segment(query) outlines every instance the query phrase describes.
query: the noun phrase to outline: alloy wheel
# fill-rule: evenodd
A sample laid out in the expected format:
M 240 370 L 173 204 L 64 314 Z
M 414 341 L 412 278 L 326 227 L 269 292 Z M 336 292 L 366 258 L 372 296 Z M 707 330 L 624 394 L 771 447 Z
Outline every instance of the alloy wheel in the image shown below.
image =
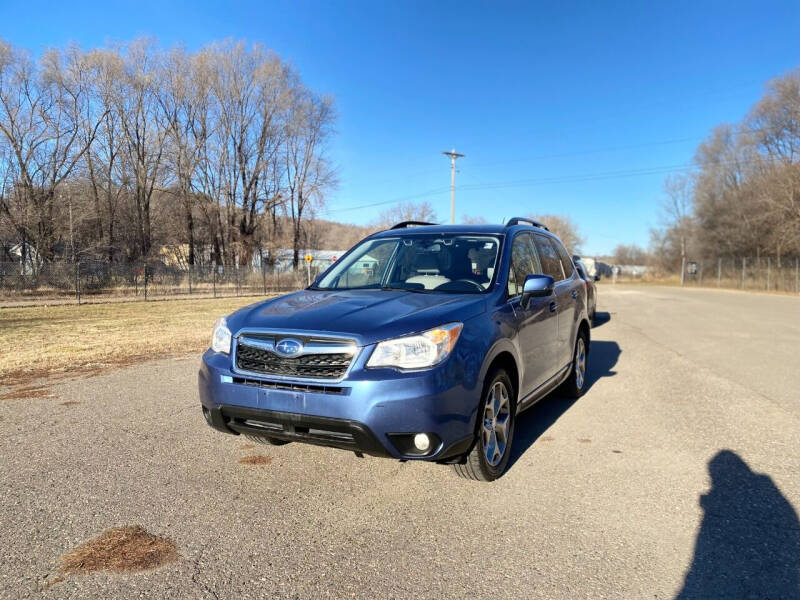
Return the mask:
M 586 352 L 585 343 L 583 337 L 579 336 L 576 345 L 576 350 L 574 367 L 575 371 L 575 384 L 578 390 L 583 388 L 585 379 L 586 363 Z
M 482 436 L 484 455 L 489 465 L 494 466 L 499 464 L 505 454 L 508 444 L 509 427 L 511 418 L 510 407 L 510 400 L 508 390 L 503 382 L 497 381 L 490 391 L 485 406 L 483 418 Z

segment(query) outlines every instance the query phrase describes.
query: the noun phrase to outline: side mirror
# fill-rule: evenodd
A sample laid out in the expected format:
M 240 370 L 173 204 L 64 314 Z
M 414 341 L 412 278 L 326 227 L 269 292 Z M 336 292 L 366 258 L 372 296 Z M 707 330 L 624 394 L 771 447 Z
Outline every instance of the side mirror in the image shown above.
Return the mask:
M 549 296 L 553 293 L 554 283 L 553 277 L 541 274 L 531 274 L 525 278 L 523 286 L 523 292 L 521 298 L 521 305 L 527 308 L 532 297 L 545 297 Z
M 593 278 L 595 282 L 600 281 L 600 275 L 597 274 L 593 276 L 595 277 Z

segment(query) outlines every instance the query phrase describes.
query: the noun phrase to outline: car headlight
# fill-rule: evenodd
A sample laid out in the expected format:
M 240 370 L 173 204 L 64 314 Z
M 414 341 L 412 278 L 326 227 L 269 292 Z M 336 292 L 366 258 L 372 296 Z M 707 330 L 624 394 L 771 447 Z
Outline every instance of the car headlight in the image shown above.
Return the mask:
M 414 335 L 380 342 L 374 350 L 368 362 L 366 367 L 395 367 L 403 369 L 420 369 L 434 366 L 445 360 L 452 351 L 463 327 L 463 323 L 451 323 Z
M 212 334 L 211 347 L 212 351 L 228 354 L 230 353 L 232 337 L 230 330 L 228 329 L 226 319 L 222 317 L 215 322 Z

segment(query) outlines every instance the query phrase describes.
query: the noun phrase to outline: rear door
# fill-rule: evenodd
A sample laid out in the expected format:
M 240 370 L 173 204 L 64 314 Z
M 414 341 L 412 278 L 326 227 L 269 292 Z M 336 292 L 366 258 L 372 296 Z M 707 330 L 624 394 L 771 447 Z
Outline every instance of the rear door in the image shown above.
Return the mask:
M 554 350 L 554 369 L 551 375 L 553 375 L 570 361 L 572 356 L 571 342 L 567 341 L 574 316 L 574 307 L 576 291 L 572 283 L 572 278 L 567 280 L 557 246 L 550 237 L 539 234 L 534 234 L 535 244 L 544 273 L 551 276 L 555 281 L 554 294 L 550 299 L 549 310 L 557 314 L 557 340 Z
M 565 363 L 573 360 L 574 342 L 582 309 L 586 302 L 587 291 L 586 286 L 575 270 L 571 257 L 561 242 L 550 237 L 551 244 L 555 247 L 561 261 L 565 277 L 563 285 L 565 292 L 565 303 L 559 307 L 559 341 L 564 354 Z
M 521 296 L 526 275 L 542 272 L 533 245 L 532 234 L 520 231 L 513 239 L 508 284 L 508 298 L 516 319 L 518 334 L 518 341 L 523 362 L 521 377 L 521 387 L 519 398 L 523 398 L 551 377 L 555 369 L 558 333 L 556 313 L 550 309 L 551 298 L 532 298 L 526 308 L 521 305 Z

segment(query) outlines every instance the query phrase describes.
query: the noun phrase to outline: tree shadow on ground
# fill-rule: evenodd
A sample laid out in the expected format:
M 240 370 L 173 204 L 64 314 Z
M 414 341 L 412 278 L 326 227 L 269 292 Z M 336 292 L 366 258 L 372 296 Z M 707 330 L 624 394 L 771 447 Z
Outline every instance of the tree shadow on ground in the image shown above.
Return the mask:
M 538 402 L 519 416 L 514 429 L 514 436 L 508 466 L 509 470 L 528 449 L 540 437 L 578 400 L 567 399 L 556 391 Z M 591 341 L 586 382 L 586 394 L 601 377 L 607 377 L 617 375 L 613 368 L 617 362 L 621 351 L 617 343 L 612 341 Z
M 708 493 L 700 496 L 699 502 L 705 513 L 697 537 L 692 564 L 687 572 L 682 590 L 676 595 L 676 600 L 715 598 L 761 598 L 800 599 L 800 524 L 797 513 L 767 475 L 756 473 L 735 453 L 729 450 L 722 450 L 707 463 L 713 487 Z

